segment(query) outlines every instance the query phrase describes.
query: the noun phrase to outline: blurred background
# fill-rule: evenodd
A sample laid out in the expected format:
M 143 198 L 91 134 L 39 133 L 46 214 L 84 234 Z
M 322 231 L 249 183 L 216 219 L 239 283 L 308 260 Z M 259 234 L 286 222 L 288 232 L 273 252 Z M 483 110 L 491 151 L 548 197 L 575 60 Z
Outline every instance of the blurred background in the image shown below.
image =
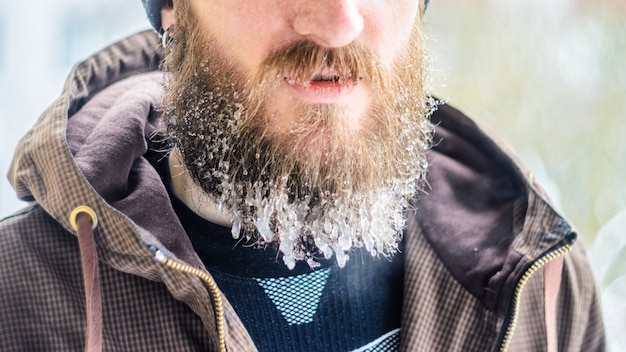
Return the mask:
M 426 27 L 433 71 L 430 85 L 432 93 L 487 125 L 515 148 L 556 203 L 559 210 L 570 219 L 586 244 L 601 288 L 611 351 L 626 351 L 626 2 L 622 0 L 507 0 L 432 0 L 426 16 Z M 61 91 L 66 75 L 73 64 L 102 47 L 131 33 L 148 27 L 140 0 L 32 0 L 25 2 L 0 0 L 0 170 L 5 176 L 17 142 Z M 22 206 L 4 177 L 0 181 L 0 218 L 8 215 Z

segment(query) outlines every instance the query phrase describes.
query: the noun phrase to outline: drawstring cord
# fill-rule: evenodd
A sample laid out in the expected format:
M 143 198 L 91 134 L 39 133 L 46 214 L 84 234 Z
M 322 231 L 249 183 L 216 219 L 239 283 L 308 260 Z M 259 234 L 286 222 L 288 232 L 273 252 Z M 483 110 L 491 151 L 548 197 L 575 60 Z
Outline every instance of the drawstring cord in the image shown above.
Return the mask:
M 87 332 L 86 330 L 85 352 L 98 352 L 102 351 L 103 340 L 102 337 L 102 301 L 100 283 L 98 272 L 98 260 L 94 236 L 94 230 L 96 229 L 98 222 L 96 214 L 91 208 L 84 206 L 75 208 L 70 217 L 70 221 L 71 225 L 77 233 L 80 251 L 85 291 L 86 312 Z

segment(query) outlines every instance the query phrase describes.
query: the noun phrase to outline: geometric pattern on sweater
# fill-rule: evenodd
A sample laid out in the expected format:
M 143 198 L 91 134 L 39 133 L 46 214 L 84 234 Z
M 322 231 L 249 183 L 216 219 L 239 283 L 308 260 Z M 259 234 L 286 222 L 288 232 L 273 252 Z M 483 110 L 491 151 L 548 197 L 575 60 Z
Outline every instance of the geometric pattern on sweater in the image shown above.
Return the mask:
M 310 273 L 292 277 L 284 277 L 263 279 L 257 278 L 255 279 L 265 292 L 290 326 L 310 323 L 312 322 L 330 273 L 330 268 L 326 268 Z
M 357 349 L 351 352 L 393 352 L 399 350 L 400 340 L 400 329 L 395 329 L 386 334 L 367 345 Z

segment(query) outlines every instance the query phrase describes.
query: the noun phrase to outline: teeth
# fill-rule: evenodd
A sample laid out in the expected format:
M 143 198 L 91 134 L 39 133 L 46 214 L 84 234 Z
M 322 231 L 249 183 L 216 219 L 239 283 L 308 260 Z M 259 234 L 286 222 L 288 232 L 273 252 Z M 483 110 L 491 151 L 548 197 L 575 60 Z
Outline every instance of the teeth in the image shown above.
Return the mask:
M 341 79 L 337 76 L 316 76 L 311 80 L 314 81 L 322 81 L 327 82 L 334 81 L 336 82 L 340 80 Z
M 292 76 L 286 75 L 282 78 L 291 85 L 298 83 L 303 84 L 307 86 L 312 82 L 335 82 L 340 84 L 344 84 L 351 78 L 351 74 L 339 75 L 334 72 L 330 73 L 325 72 L 321 73 L 318 73 L 311 76 L 309 80 L 303 79 L 297 79 Z

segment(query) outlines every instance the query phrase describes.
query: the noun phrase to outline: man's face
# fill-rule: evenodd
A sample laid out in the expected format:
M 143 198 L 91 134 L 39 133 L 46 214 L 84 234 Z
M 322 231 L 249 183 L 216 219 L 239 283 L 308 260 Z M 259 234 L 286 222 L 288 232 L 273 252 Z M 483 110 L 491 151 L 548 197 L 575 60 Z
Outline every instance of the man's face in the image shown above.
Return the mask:
M 234 216 L 233 235 L 238 237 L 240 228 L 249 240 L 263 245 L 274 244 L 278 246 L 287 265 L 292 268 L 297 260 L 305 260 L 313 267 L 317 258 L 336 255 L 341 267 L 354 247 L 364 247 L 372 253 L 390 254 L 396 250 L 405 219 L 404 212 L 424 177 L 426 165 L 424 153 L 430 142 L 431 127 L 426 116 L 429 106 L 424 91 L 424 65 L 418 1 L 405 0 L 383 3 L 377 0 L 363 1 L 269 0 L 265 1 L 205 0 L 179 0 L 176 5 L 176 41 L 168 50 L 164 67 L 171 72 L 163 112 L 171 136 L 195 182 Z
M 339 48 L 351 44 L 359 45 L 379 58 L 381 64 L 391 67 L 406 46 L 419 10 L 420 0 L 397 0 L 391 1 L 369 0 L 268 0 L 261 1 L 247 0 L 190 0 L 190 5 L 198 20 L 198 27 L 229 62 L 240 70 L 249 83 L 254 83 L 254 77 L 262 68 L 267 58 L 291 43 L 307 40 L 325 48 Z M 291 72 L 276 72 L 282 79 L 267 98 L 265 105 L 272 133 L 287 135 L 292 131 L 304 107 L 319 104 L 328 104 L 350 112 L 342 117 L 341 125 L 347 135 L 364 127 L 366 114 L 373 105 L 371 83 L 358 84 L 359 77 L 349 77 L 345 80 L 337 81 L 338 72 L 333 72 L 327 67 L 318 67 L 316 72 L 306 72 L 312 76 L 301 80 L 296 77 L 290 77 Z

